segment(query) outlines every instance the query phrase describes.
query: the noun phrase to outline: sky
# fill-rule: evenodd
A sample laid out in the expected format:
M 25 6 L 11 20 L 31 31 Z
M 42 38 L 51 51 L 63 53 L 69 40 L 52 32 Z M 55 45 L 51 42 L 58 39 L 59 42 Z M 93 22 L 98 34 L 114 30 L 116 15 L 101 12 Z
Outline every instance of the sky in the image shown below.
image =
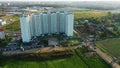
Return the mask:
M 120 1 L 120 0 L 0 0 L 1 1 Z

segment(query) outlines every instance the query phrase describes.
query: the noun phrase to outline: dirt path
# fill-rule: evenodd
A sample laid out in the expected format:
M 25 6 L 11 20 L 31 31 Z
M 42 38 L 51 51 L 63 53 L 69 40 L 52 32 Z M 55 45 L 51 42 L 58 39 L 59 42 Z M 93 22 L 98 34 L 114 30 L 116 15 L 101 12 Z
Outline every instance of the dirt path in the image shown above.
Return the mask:
M 28 50 L 23 51 L 19 50 L 13 51 L 4 51 L 2 54 L 7 56 L 17 54 L 30 53 L 44 52 L 50 52 L 54 50 L 61 51 L 68 49 L 75 49 L 80 46 L 76 46 L 66 47 L 61 47 L 55 46 L 57 47 L 48 47 L 40 48 L 36 48 Z
M 25 53 L 30 53 L 43 52 L 49 52 L 55 50 L 64 51 L 62 50 L 69 49 L 75 49 L 81 46 L 82 45 L 79 45 L 77 46 L 63 47 L 52 47 L 38 48 L 32 49 L 23 51 L 17 50 L 19 51 L 13 51 L 3 52 L 3 55 L 11 55 Z M 120 68 L 120 65 L 115 62 L 112 61 L 114 61 L 112 57 L 107 55 L 107 54 L 103 52 L 98 48 L 97 49 L 97 46 L 95 50 L 97 54 L 107 62 L 112 65 L 113 68 Z M 94 50 L 94 47 L 92 46 L 89 47 Z

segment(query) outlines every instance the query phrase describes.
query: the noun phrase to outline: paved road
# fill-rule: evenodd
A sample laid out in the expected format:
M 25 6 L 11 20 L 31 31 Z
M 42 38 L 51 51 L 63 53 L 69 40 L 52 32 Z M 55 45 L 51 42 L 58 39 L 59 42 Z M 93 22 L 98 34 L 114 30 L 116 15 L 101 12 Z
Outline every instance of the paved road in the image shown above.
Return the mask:
M 40 50 L 43 51 L 41 50 L 45 51 L 49 51 L 53 49 L 53 50 L 56 49 L 61 49 L 59 48 L 66 49 L 75 49 L 82 46 L 83 45 L 79 45 L 77 46 L 63 47 L 57 47 L 53 48 L 49 47 L 45 48 L 37 48 L 23 51 L 17 50 L 19 51 L 15 51 L 3 52 L 4 55 L 10 55 L 24 53 L 32 53 L 36 52 Z M 120 65 L 113 61 L 115 60 L 110 56 L 103 52 L 98 48 L 96 46 L 96 49 L 94 49 L 94 46 L 90 45 L 90 42 L 87 43 L 89 47 L 95 51 L 96 51 L 97 54 L 101 57 L 107 62 L 112 65 L 113 68 L 120 68 Z
M 110 56 L 100 50 L 99 48 L 95 47 L 97 49 L 93 49 L 95 48 L 92 46 L 90 46 L 90 48 L 96 51 L 97 54 L 107 62 L 112 65 L 113 68 L 120 68 L 120 65 L 113 61 L 115 60 Z
M 42 48 L 36 48 L 32 49 L 23 51 L 19 50 L 13 51 L 5 51 L 1 54 L 8 56 L 12 55 L 17 54 L 29 53 L 33 53 L 41 49 Z
M 120 65 L 118 63 L 114 62 L 114 59 L 110 56 L 103 52 L 98 48 L 96 46 L 96 49 L 93 48 L 95 47 L 91 45 L 89 41 L 85 43 L 88 45 L 86 46 L 88 46 L 92 49 L 96 51 L 97 54 L 107 62 L 112 65 L 113 68 L 120 68 Z M 82 35 L 79 31 L 80 30 L 74 29 L 79 33 L 79 37 L 80 35 L 81 37 L 83 41 L 84 40 L 88 40 L 83 36 L 81 36 Z

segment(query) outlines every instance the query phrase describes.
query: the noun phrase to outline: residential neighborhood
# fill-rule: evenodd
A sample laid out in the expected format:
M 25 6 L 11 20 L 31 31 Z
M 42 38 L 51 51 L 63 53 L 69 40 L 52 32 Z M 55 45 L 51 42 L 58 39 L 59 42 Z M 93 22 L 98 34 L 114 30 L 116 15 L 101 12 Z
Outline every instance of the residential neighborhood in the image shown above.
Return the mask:
M 120 68 L 120 14 L 120 1 L 112 1 L 114 0 L 108 1 L 60 1 L 28 1 L 30 0 L 22 1 L 2 1 L 0 0 L 0 68 L 54 68 Z

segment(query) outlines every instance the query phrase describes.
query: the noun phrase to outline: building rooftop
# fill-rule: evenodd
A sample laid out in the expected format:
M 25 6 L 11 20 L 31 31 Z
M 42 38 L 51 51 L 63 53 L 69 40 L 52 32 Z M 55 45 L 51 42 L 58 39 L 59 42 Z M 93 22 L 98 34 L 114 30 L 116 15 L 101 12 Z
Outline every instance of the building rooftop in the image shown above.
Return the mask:
M 51 13 L 57 13 L 55 11 L 51 11 Z
M 5 31 L 1 28 L 0 27 L 0 32 L 3 31 Z
M 59 14 L 64 14 L 64 13 L 68 15 L 73 13 L 69 12 L 63 11 L 51 11 L 49 12 L 44 12 L 36 13 L 28 14 L 24 14 L 21 16 L 19 17 L 25 17 L 34 15 L 39 16 L 41 14 L 52 14 L 57 13 L 55 14 L 61 13 Z
M 49 12 L 42 12 L 43 14 L 47 14 Z

